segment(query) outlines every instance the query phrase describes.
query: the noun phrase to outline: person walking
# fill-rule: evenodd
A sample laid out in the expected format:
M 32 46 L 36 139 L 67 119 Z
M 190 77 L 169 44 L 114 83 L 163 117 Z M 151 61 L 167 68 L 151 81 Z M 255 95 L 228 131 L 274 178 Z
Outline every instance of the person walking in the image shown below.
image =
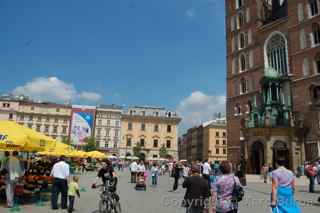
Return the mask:
M 61 208 L 63 209 L 67 209 L 68 189 L 68 182 L 67 180 L 70 174 L 70 166 L 65 161 L 65 156 L 61 156 L 58 162 L 54 164 L 53 169 L 52 167 L 51 175 L 53 178 L 52 193 L 51 202 L 51 206 L 53 210 L 59 209 L 58 208 L 57 202 L 59 193 L 61 193 Z
M 200 176 L 200 168 L 197 166 L 193 166 L 191 169 L 191 176 L 186 178 L 183 183 L 182 187 L 187 189 L 186 190 L 183 202 L 184 206 L 188 210 L 185 212 L 190 213 L 202 213 L 209 208 L 209 199 L 210 195 L 209 193 L 210 189 L 206 180 Z
M 208 160 L 205 160 L 202 166 L 202 177 L 207 180 L 209 188 L 210 188 L 211 185 L 210 180 L 211 167 L 209 163 L 208 164 Z
M 179 181 L 180 177 L 181 168 L 179 164 L 180 163 L 175 163 L 173 166 L 172 172 L 172 176 L 174 179 L 174 183 L 173 187 L 172 192 L 177 190 L 178 188 Z
M 218 177 L 214 185 L 213 183 L 213 189 L 214 195 L 212 196 L 216 198 L 214 204 L 216 204 L 212 207 L 216 210 L 217 213 L 237 213 L 238 211 L 238 202 L 234 200 L 233 194 L 234 194 L 235 187 L 242 187 L 239 178 L 232 174 L 231 175 L 232 168 L 231 163 L 228 161 L 223 161 L 220 165 L 220 170 L 222 174 L 222 175 Z
M 137 162 L 134 160 L 129 166 L 129 167 L 131 174 L 131 183 L 136 183 L 136 178 L 137 174 L 138 166 Z
M 305 168 L 305 171 L 306 175 L 309 179 L 309 193 L 314 193 L 315 191 L 315 178 L 317 173 L 317 169 L 314 164 L 310 163 L 312 164 L 307 164 Z
M 151 168 L 152 184 L 152 186 L 157 186 L 159 173 L 159 168 L 157 164 L 155 163 L 153 163 L 153 166 Z
M 277 162 L 278 168 L 272 172 L 271 177 L 272 175 L 272 185 L 271 200 L 271 204 L 272 212 L 275 213 L 301 213 L 300 207 L 299 207 L 294 195 L 295 189 L 295 180 L 294 173 L 286 168 L 285 167 L 285 163 L 284 161 L 279 159 Z
M 268 182 L 268 180 L 269 168 L 267 164 L 263 165 L 263 166 L 261 170 L 261 174 L 262 178 L 263 179 L 265 184 L 269 183 Z
M 185 163 L 182 167 L 183 173 L 182 171 L 184 181 L 187 177 L 189 177 L 190 168 L 189 167 L 187 163 Z
M 12 155 L 13 156 L 6 156 L 6 159 L 5 159 L 3 168 L 5 176 L 5 187 L 7 202 L 7 207 L 11 209 L 14 205 L 14 194 L 16 185 L 19 180 L 23 175 L 23 169 L 21 165 L 22 165 L 18 157 L 18 152 L 14 151 Z M 5 154 L 8 155 L 8 154 L 9 153 Z

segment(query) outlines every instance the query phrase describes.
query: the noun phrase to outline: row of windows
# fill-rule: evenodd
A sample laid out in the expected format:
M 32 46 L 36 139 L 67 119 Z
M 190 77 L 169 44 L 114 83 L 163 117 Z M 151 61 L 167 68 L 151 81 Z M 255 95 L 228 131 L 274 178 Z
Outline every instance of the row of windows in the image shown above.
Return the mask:
M 154 139 L 153 142 L 153 147 L 155 148 L 159 148 L 159 141 L 158 139 Z M 133 144 L 132 145 L 132 140 L 131 138 L 127 138 L 126 145 L 127 147 L 131 147 Z M 141 138 L 139 142 L 139 144 L 141 147 L 145 147 L 145 144 L 146 142 L 144 138 Z M 171 148 L 171 140 L 166 140 L 166 142 L 165 147 L 167 148 Z
M 226 155 L 227 153 L 226 149 L 223 149 L 222 152 L 222 154 Z M 216 150 L 216 154 L 220 154 L 220 149 L 217 148 Z
M 216 137 L 220 137 L 220 132 L 218 131 L 216 131 Z M 226 137 L 226 132 L 222 132 L 222 137 L 226 138 L 224 137 Z
M 121 117 L 122 116 L 118 114 L 104 113 L 99 113 L 95 116 L 98 118 L 105 118 L 109 119 L 107 118 L 112 119 L 120 119 Z
M 36 107 L 32 106 L 30 108 L 31 111 L 34 111 L 36 109 L 34 108 Z M 60 112 L 60 108 L 56 108 L 55 110 L 56 112 Z
M 111 148 L 108 146 L 110 145 L 110 141 L 100 142 L 101 141 L 96 141 L 97 148 L 98 147 L 102 148 L 103 147 L 107 149 L 107 148 Z M 114 140 L 113 147 L 115 150 L 118 146 L 118 142 L 116 141 L 115 142 Z
M 27 116 L 26 115 L 28 121 L 35 121 L 40 122 L 44 121 L 48 122 L 53 121 L 56 123 L 59 123 L 60 121 L 66 124 L 67 122 L 68 124 L 68 119 L 65 119 L 67 118 L 61 120 L 57 118 L 52 119 L 48 116 L 44 117 L 40 116 L 36 116 L 31 115 Z M 21 121 L 24 121 L 25 119 L 25 115 L 20 115 L 18 119 Z
M 216 145 L 220 145 L 220 140 L 216 140 Z M 226 140 L 222 140 L 222 145 L 226 145 Z
M 115 122 L 115 126 L 118 127 L 120 127 L 121 124 L 119 123 L 121 123 L 120 120 L 116 120 Z M 109 126 L 113 125 L 111 124 L 111 120 L 107 120 L 107 124 L 105 125 Z M 98 125 L 101 126 L 102 126 L 102 121 L 100 118 L 98 121 Z
M 52 126 L 48 125 L 44 125 L 44 127 L 43 132 L 48 133 L 51 127 L 52 131 L 52 133 L 58 133 L 58 127 L 60 126 L 56 125 Z M 31 123 L 26 123 L 27 127 L 32 129 L 35 126 L 36 131 L 41 132 L 41 128 L 42 130 L 43 125 L 38 124 L 36 125 L 35 125 Z M 67 134 L 67 126 L 62 126 L 62 130 L 61 133 L 63 134 Z M 22 123 L 18 123 L 23 126 L 26 124 Z
M 112 135 L 110 133 L 110 129 L 106 128 L 108 129 L 105 129 L 105 136 L 108 137 L 112 137 Z M 114 131 L 114 135 L 115 137 L 119 137 L 120 135 L 120 130 L 116 129 Z M 101 130 L 102 130 L 101 128 L 97 128 L 97 137 L 100 137 L 101 135 Z
M 10 108 L 10 103 L 3 103 L 2 106 L 4 108 Z
M 159 125 L 157 124 L 156 123 L 153 127 L 153 131 L 155 132 L 159 132 Z M 141 123 L 140 128 L 141 131 L 146 131 L 146 125 L 145 123 Z M 172 131 L 172 127 L 171 125 L 167 125 L 167 130 L 166 128 L 167 133 L 171 133 Z M 133 125 L 130 121 L 128 124 L 128 130 L 131 131 L 133 130 Z

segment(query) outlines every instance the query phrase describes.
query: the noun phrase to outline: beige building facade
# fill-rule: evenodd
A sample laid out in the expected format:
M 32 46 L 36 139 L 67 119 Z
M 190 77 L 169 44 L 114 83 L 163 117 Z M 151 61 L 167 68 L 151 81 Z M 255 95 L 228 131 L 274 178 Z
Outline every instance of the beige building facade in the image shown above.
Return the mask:
M 112 154 L 119 154 L 119 150 L 118 148 L 121 142 L 121 122 L 122 112 L 121 107 L 113 105 L 101 105 L 96 107 L 96 112 L 95 125 L 94 134 L 96 143 L 99 150 L 105 152 Z
M 17 114 L 17 118 L 16 121 L 20 124 L 33 129 L 44 134 L 60 141 L 68 137 L 71 115 L 71 108 L 70 106 L 51 103 L 46 103 L 24 102 L 23 101 L 19 103 L 19 110 Z
M 119 146 L 120 156 L 130 156 L 134 155 L 134 147 L 140 144 L 141 150 L 139 157 L 147 160 L 150 159 L 160 159 L 160 150 L 163 146 L 167 152 L 167 156 L 165 157 L 176 159 L 178 158 L 178 126 L 181 120 L 176 113 L 167 110 L 163 108 L 151 107 L 131 107 L 122 114 L 122 144 Z
M 0 99 L 0 120 L 10 120 L 15 121 L 17 117 L 17 113 L 19 109 L 19 102 L 17 101 L 12 100 Z
M 183 159 L 187 160 L 191 162 L 199 160 L 220 161 L 227 160 L 227 138 L 226 123 L 225 119 L 218 119 L 206 122 L 199 126 L 194 127 L 187 130 L 187 133 L 182 136 L 179 141 L 179 159 Z
M 31 128 L 37 131 L 60 141 L 68 137 L 71 115 L 71 107 L 67 105 L 64 105 L 52 103 L 36 102 L 26 99 L 22 97 L 6 97 L 4 98 L 0 98 L 0 120 L 11 120 L 29 128 Z

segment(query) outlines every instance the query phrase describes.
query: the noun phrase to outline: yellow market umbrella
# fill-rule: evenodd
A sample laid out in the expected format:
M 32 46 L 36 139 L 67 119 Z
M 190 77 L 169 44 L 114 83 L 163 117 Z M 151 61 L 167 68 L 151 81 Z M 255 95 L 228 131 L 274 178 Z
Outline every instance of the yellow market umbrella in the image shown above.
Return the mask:
M 14 124 L 16 123 L 4 121 L 0 121 L 0 149 L 6 151 L 23 151 L 24 148 L 29 139 L 25 132 L 21 131 L 18 126 Z
M 0 121 L 0 126 L 2 133 L 8 132 L 10 134 L 6 134 L 10 137 L 19 137 L 23 136 L 23 144 L 20 143 L 20 148 L 15 150 L 22 151 L 42 151 L 47 147 L 51 146 L 54 144 L 54 140 L 44 135 L 26 127 L 22 126 L 15 122 L 11 121 Z M 11 141 L 15 143 L 15 142 L 16 141 L 12 140 Z
M 28 136 L 30 140 L 29 144 L 28 142 L 26 149 L 30 144 L 30 148 L 37 146 L 38 146 L 43 149 L 46 149 L 54 147 L 55 145 L 56 140 L 55 140 L 52 138 L 38 132 L 32 129 L 22 126 L 21 126 Z
M 87 153 L 89 157 L 94 158 L 107 158 L 107 155 L 101 152 L 97 151 L 92 151 Z

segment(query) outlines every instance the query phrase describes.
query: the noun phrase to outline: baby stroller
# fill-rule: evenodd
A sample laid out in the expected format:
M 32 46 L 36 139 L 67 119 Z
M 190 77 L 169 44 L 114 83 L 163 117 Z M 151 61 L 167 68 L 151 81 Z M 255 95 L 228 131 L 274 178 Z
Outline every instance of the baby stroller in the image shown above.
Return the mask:
M 146 191 L 147 183 L 146 185 L 147 180 L 147 176 L 148 176 L 146 172 L 139 172 L 137 175 L 137 179 L 135 189 L 139 191 Z

